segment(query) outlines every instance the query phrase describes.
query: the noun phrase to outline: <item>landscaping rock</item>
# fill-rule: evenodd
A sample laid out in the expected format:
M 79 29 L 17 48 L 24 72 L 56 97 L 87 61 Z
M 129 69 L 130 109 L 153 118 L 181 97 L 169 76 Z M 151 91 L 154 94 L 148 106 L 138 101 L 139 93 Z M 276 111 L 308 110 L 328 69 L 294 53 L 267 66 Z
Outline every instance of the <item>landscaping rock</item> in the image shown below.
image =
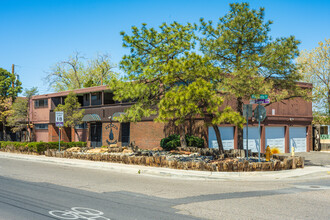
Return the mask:
M 79 147 L 74 147 L 66 149 L 66 152 L 80 152 L 81 150 L 81 148 Z

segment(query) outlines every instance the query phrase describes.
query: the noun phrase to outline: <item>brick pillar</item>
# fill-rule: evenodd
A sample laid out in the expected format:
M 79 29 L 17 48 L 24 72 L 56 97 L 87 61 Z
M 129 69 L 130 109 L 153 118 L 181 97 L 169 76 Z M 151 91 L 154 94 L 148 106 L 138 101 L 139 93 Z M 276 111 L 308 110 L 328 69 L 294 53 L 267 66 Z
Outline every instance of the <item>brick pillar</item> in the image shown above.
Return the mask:
M 261 141 L 260 139 L 261 144 L 260 142 L 261 147 L 260 151 L 261 153 L 265 153 L 265 127 L 266 126 L 262 125 L 260 127 L 260 132 L 261 132 L 260 137 Z
M 306 129 L 307 135 L 306 139 L 307 143 L 307 152 L 309 152 L 313 150 L 312 130 L 312 125 L 308 125 Z
M 289 153 L 290 152 L 290 148 L 289 150 L 290 146 L 289 131 L 289 127 L 287 124 L 285 127 L 285 153 Z
M 238 130 L 237 126 L 234 126 L 234 149 L 238 149 Z
M 86 136 L 87 147 L 90 147 L 91 146 L 90 137 L 90 126 L 91 128 L 89 121 L 87 124 L 87 136 L 86 134 L 87 138 Z
M 74 127 L 71 127 L 71 142 L 75 142 L 75 132 Z

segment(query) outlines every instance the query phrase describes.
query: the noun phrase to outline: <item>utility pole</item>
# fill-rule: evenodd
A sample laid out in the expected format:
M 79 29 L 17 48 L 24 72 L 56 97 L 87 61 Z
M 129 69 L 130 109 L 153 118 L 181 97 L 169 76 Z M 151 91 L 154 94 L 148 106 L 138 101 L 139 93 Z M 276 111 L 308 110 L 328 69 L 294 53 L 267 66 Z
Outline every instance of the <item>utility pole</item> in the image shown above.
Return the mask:
M 14 77 L 15 75 L 15 70 L 14 72 L 15 66 L 16 65 L 12 64 L 12 73 Z M 12 88 L 14 88 L 14 81 L 16 80 L 13 80 L 12 83 Z

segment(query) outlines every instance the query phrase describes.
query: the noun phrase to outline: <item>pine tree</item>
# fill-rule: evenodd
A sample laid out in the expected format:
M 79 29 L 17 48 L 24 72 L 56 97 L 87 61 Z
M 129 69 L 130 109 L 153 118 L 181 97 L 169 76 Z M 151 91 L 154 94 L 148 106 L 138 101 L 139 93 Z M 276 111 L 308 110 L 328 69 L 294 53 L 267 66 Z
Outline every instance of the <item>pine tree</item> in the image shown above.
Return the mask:
M 81 105 L 78 101 L 78 99 L 75 93 L 71 91 L 65 99 L 64 101 L 65 105 L 60 104 L 56 107 L 54 111 L 63 111 L 64 113 L 64 127 L 68 127 L 73 128 L 80 142 L 80 137 L 75 128 L 75 126 L 80 124 L 82 123 L 82 119 L 84 115 L 85 110 L 83 109 L 80 110 Z
M 302 78 L 293 60 L 299 55 L 298 47 L 299 41 L 294 36 L 280 38 L 273 40 L 269 35 L 271 21 L 265 21 L 264 16 L 264 7 L 258 10 L 250 9 L 248 3 L 236 3 L 230 5 L 230 11 L 220 19 L 215 26 L 212 21 L 206 22 L 201 18 L 201 29 L 203 35 L 200 40 L 201 42 L 201 51 L 212 60 L 214 66 L 219 69 L 218 76 L 214 82 L 219 84 L 224 95 L 228 99 L 236 98 L 236 111 L 242 115 L 243 100 L 249 100 L 252 94 L 268 94 L 272 103 L 285 99 L 297 97 L 305 97 L 308 92 L 299 88 L 296 83 Z M 238 131 L 238 148 L 243 150 L 243 130 L 241 127 Z

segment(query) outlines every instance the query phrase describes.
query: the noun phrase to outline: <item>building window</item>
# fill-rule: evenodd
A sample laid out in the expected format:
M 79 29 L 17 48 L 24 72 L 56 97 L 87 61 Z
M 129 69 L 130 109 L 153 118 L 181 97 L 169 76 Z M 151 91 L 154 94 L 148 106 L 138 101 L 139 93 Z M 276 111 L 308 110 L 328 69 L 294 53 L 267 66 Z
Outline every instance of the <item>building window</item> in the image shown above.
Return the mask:
M 40 100 L 35 100 L 34 102 L 35 108 L 43 108 L 48 107 L 48 99 L 38 99 Z
M 122 123 L 121 126 L 121 141 L 123 146 L 127 146 L 129 144 L 130 138 L 130 123 Z
M 101 105 L 102 101 L 101 103 L 101 94 L 100 92 L 98 93 L 92 93 L 91 96 L 91 105 Z
M 55 107 L 57 107 L 60 103 L 61 105 L 61 97 L 56 97 L 52 98 L 52 101 Z
M 87 129 L 87 123 L 85 122 L 81 124 L 75 126 L 75 129 Z
M 38 130 L 44 129 L 48 129 L 48 124 L 35 124 L 35 129 Z
M 113 93 L 105 92 L 104 95 L 104 104 L 115 104 L 115 101 L 113 100 L 114 94 Z
M 82 106 L 89 106 L 90 105 L 89 98 L 89 94 L 84 94 L 83 97 L 83 102 Z
M 323 135 L 328 135 L 329 133 L 329 127 L 327 126 L 320 126 L 320 134 Z

